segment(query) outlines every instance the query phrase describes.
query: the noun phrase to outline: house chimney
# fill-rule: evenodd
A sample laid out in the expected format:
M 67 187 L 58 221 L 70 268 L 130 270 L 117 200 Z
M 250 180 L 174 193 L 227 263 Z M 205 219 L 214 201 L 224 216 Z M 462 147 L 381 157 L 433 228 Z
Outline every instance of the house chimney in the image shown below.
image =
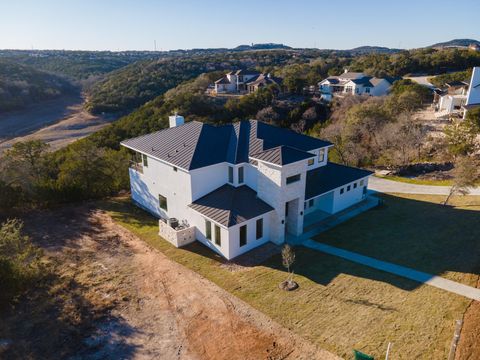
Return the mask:
M 175 113 L 176 114 L 169 116 L 169 126 L 170 128 L 182 125 L 184 124 L 184 117 L 179 115 L 175 112 Z
M 348 68 L 344 68 L 344 73 L 348 73 Z

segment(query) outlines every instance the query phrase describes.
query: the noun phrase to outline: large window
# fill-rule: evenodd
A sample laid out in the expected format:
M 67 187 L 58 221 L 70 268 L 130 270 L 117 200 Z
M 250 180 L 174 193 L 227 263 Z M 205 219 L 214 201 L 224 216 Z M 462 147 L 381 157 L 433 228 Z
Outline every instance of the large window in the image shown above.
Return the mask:
M 244 168 L 243 166 L 238 168 L 238 183 L 240 184 L 244 182 Z
M 263 237 L 263 218 L 256 220 L 256 238 L 257 240 Z
M 242 227 L 241 225 L 239 232 L 240 232 L 239 236 L 240 235 L 239 243 L 240 247 L 246 245 L 247 241 L 247 225 L 243 225 Z
M 166 211 L 168 211 L 167 200 L 167 198 L 161 195 L 159 195 L 159 204 L 160 208 Z
M 299 174 L 297 174 L 286 178 L 286 183 L 287 185 L 292 183 L 300 181 L 300 177 L 301 175 Z
M 210 221 L 206 220 L 205 221 L 206 233 L 206 237 L 208 240 L 212 240 L 212 223 Z
M 221 245 L 221 230 L 219 226 L 217 225 L 215 225 L 215 244 L 219 245 L 220 247 Z
M 148 158 L 144 153 L 143 155 L 143 165 L 146 167 L 148 167 Z
M 233 183 L 234 182 L 233 175 L 233 167 L 229 166 L 228 169 L 228 181 L 229 183 Z
M 319 163 L 324 161 L 325 159 L 325 149 L 320 149 L 319 152 L 318 157 L 318 161 Z

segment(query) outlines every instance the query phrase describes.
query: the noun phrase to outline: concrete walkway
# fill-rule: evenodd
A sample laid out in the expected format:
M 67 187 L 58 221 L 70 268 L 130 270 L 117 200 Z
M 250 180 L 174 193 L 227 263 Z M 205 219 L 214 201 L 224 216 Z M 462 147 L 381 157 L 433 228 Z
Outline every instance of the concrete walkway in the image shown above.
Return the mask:
M 443 195 L 448 195 L 450 191 L 450 186 L 421 185 L 416 184 L 412 184 L 389 180 L 373 176 L 371 176 L 369 180 L 369 189 L 377 192 L 388 193 L 397 193 L 420 194 Z M 470 190 L 469 195 L 480 195 L 480 188 L 474 188 Z
M 436 287 L 468 298 L 474 300 L 480 301 L 480 289 L 469 286 L 434 275 L 412 269 L 366 256 L 321 243 L 308 239 L 301 243 L 303 246 L 348 260 L 357 263 L 373 268 L 400 276 L 409 279 Z

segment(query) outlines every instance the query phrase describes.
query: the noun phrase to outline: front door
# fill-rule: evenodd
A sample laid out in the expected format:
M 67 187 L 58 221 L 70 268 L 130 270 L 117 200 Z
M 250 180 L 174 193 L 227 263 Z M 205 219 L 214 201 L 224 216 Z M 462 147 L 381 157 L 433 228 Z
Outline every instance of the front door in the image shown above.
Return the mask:
M 298 218 L 298 214 L 299 198 L 295 199 L 285 203 L 285 232 L 289 234 L 298 235 L 297 232 Z

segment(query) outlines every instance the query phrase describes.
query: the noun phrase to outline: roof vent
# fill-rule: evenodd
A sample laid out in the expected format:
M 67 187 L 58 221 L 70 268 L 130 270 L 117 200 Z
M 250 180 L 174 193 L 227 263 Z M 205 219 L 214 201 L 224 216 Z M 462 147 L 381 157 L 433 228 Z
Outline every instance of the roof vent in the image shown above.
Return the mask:
M 179 126 L 184 124 L 184 117 L 179 115 L 175 112 L 175 114 L 171 116 L 169 116 L 169 126 L 170 128 Z

